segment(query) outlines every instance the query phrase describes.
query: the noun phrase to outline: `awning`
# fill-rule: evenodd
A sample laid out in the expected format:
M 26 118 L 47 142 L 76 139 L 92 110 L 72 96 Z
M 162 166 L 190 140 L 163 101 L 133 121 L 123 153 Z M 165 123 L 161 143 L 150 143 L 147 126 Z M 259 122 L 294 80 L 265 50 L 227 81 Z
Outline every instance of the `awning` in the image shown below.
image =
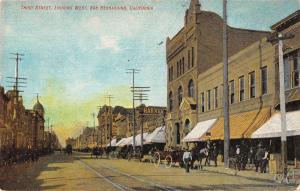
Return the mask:
M 247 112 L 235 114 L 230 116 L 230 139 L 234 139 L 251 138 L 252 133 L 254 132 L 264 124 L 270 117 L 270 108 L 263 108 L 261 109 Z M 213 140 L 224 140 L 224 119 L 222 116 L 208 132 L 211 135 L 202 137 L 206 140 L 208 139 Z
M 137 146 L 141 146 L 141 134 L 139 134 L 135 136 L 135 145 Z M 144 133 L 143 134 L 143 143 L 144 143 L 146 138 L 149 134 L 146 132 Z M 132 138 L 130 143 L 128 144 L 133 145 L 133 138 Z
M 121 141 L 118 142 L 117 146 L 122 147 L 127 146 L 125 145 L 130 145 L 130 143 L 133 138 L 132 136 L 130 137 L 125 138 L 122 142 L 122 138 Z
M 216 123 L 217 119 L 210 119 L 212 120 L 208 120 L 197 123 L 197 124 L 192 130 L 192 131 L 188 133 L 188 135 L 184 137 L 183 142 L 190 142 L 201 141 L 201 137 L 211 128 L 212 128 L 215 123 Z
M 254 138 L 265 138 L 280 137 L 281 135 L 281 114 L 279 113 L 275 113 L 264 125 L 253 133 L 251 137 Z M 287 136 L 293 136 L 300 135 L 300 111 L 295 111 L 291 112 L 287 112 L 286 114 L 286 118 Z
M 120 144 L 121 144 L 125 141 L 126 141 L 127 138 L 123 138 L 118 142 L 117 141 L 116 146 L 120 146 Z
M 166 143 L 166 140 L 165 135 L 166 137 L 165 130 L 165 126 L 161 126 L 163 127 L 159 127 L 155 129 L 152 133 L 148 135 L 146 139 L 145 144 L 158 143 Z
M 111 141 L 111 145 L 113 147 L 115 147 L 117 143 L 117 139 L 114 139 Z M 106 147 L 109 147 L 110 145 L 110 144 L 107 144 Z

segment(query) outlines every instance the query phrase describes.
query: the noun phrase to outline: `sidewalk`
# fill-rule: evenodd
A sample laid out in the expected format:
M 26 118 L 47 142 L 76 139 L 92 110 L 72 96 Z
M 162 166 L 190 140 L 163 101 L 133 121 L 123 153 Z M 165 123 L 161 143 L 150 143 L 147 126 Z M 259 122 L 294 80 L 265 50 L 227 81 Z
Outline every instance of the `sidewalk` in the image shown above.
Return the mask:
M 266 173 L 255 172 L 255 168 L 238 171 L 234 169 L 224 167 L 224 164 L 219 162 L 218 166 L 216 167 L 213 165 L 209 166 L 203 166 L 203 171 L 214 172 L 222 174 L 226 174 L 236 176 L 245 177 L 249 178 L 258 179 L 266 181 L 274 181 L 274 174 Z M 295 172 L 296 184 L 300 184 L 300 169 L 293 169 Z M 212 162 L 211 164 L 213 164 Z

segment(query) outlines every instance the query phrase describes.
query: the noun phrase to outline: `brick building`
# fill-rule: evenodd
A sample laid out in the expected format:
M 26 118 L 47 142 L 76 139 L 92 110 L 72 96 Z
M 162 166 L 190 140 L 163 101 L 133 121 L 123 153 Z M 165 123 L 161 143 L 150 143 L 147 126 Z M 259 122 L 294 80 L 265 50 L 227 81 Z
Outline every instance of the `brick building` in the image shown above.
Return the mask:
M 222 55 L 223 21 L 221 17 L 214 13 L 201 10 L 201 6 L 198 0 L 191 0 L 190 6 L 185 15 L 184 27 L 171 39 L 168 36 L 166 47 L 167 56 L 166 54 L 168 73 L 168 106 L 166 135 L 167 137 L 167 146 L 181 146 L 181 141 L 186 134 L 198 123 L 199 101 L 199 88 L 198 84 L 201 80 L 198 77 L 222 61 Z M 228 26 L 228 39 L 229 41 L 228 52 L 230 56 L 235 54 L 255 42 L 270 34 L 269 32 L 235 28 Z

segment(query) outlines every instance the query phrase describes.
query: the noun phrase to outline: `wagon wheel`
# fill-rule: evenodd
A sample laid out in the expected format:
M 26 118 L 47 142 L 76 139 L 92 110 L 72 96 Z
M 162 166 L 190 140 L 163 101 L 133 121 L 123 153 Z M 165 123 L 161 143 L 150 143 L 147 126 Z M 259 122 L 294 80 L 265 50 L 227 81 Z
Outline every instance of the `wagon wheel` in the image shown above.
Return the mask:
M 153 159 L 152 160 L 154 164 L 154 166 L 158 167 L 160 164 L 161 159 L 160 158 L 160 153 L 159 152 L 155 152 L 153 156 Z
M 171 155 L 167 155 L 165 159 L 165 166 L 166 168 L 170 168 L 172 165 L 173 159 L 172 161 L 172 156 Z

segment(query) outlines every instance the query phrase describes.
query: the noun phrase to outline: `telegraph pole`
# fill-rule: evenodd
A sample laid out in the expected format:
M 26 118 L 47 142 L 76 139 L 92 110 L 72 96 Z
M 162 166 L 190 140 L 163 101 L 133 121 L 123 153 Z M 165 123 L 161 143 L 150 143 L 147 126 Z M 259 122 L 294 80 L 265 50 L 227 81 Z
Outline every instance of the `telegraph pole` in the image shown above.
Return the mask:
M 280 85 L 279 90 L 280 105 L 281 119 L 281 150 L 282 166 L 285 172 L 287 169 L 287 143 L 286 124 L 286 110 L 285 93 L 284 72 L 283 51 L 283 41 L 286 40 L 294 38 L 294 35 L 290 33 L 286 33 L 284 36 L 281 32 L 275 35 L 277 36 L 273 36 L 268 39 L 268 41 L 272 43 L 277 43 L 278 41 L 278 47 L 279 75 L 279 81 Z
M 132 93 L 132 97 L 133 113 L 133 152 L 135 156 L 135 150 L 136 152 L 135 148 L 136 144 L 135 139 L 135 131 L 136 127 L 135 116 L 135 106 L 134 91 Z M 135 86 L 135 74 L 139 73 L 140 71 L 140 70 L 132 68 L 133 69 L 127 69 L 127 72 L 125 73 L 132 74 L 132 87 L 134 90 Z
M 115 98 L 112 96 L 114 95 L 106 95 L 105 99 L 106 98 L 107 98 L 109 102 L 110 110 L 110 116 L 109 121 L 110 119 L 109 124 L 110 124 L 109 127 L 110 125 L 109 134 L 109 144 L 111 149 L 112 134 L 112 112 L 111 99 Z
M 223 65 L 224 63 L 223 70 L 223 103 L 224 123 L 224 166 L 228 168 L 229 166 L 229 156 L 230 140 L 230 136 L 229 109 L 228 96 L 229 98 L 228 75 L 228 45 L 227 26 L 227 0 L 223 0 L 223 21 L 224 19 L 223 28 Z
M 132 88 L 131 91 L 133 92 L 134 96 L 134 100 L 140 101 L 141 105 L 143 101 L 149 100 L 148 97 L 147 91 L 148 92 L 150 91 L 150 87 L 130 87 Z M 141 115 L 141 150 L 143 154 L 143 139 L 144 141 L 143 135 L 144 131 L 143 126 L 143 112 Z
M 14 106 L 15 106 L 14 111 L 14 119 L 16 122 L 16 126 L 14 126 L 13 131 L 13 137 L 12 135 L 13 141 L 13 149 L 17 148 L 16 147 L 17 139 L 17 126 L 19 126 L 19 118 L 18 105 L 19 93 L 24 91 L 20 91 L 19 88 L 25 87 L 27 86 L 22 86 L 18 84 L 26 84 L 26 82 L 21 80 L 25 80 L 28 78 L 20 78 L 19 75 L 19 64 L 22 59 L 21 57 L 25 55 L 24 54 L 16 53 L 10 53 L 10 54 L 16 57 L 10 58 L 11 59 L 16 61 L 15 66 L 15 76 L 13 77 L 5 77 L 12 80 L 15 80 L 13 81 L 6 81 L 11 84 L 13 85 L 7 87 L 12 87 L 15 92 Z
M 94 145 L 95 139 L 94 141 L 95 131 L 95 114 L 93 111 L 92 115 L 93 119 L 93 135 L 92 140 Z
M 100 127 L 100 146 L 102 150 L 102 128 L 100 123 L 99 122 L 98 120 L 98 131 Z M 101 112 L 102 106 L 98 106 L 99 110 L 99 114 Z

